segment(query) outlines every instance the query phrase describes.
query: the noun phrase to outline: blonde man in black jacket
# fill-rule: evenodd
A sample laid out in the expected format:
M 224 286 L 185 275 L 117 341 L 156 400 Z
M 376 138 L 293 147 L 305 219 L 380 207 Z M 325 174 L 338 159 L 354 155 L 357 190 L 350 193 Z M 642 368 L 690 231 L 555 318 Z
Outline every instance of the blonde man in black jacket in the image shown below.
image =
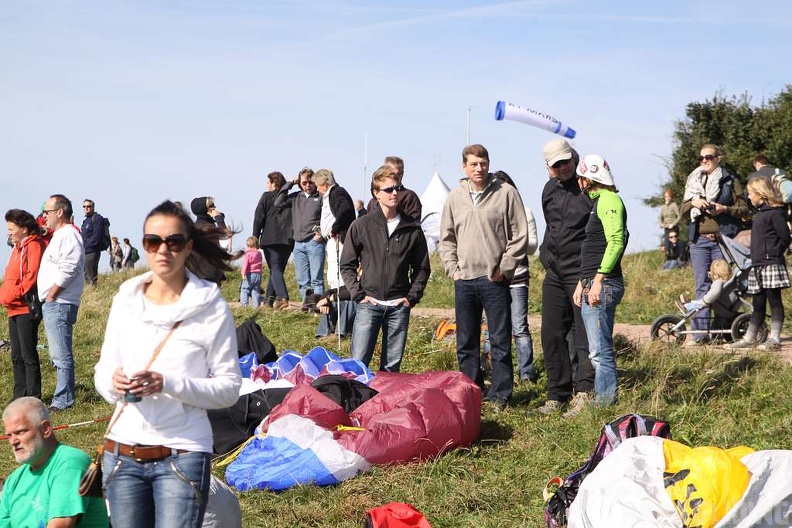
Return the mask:
M 358 303 L 352 336 L 351 351 L 353 356 L 369 366 L 380 329 L 382 329 L 382 349 L 380 359 L 380 370 L 398 372 L 405 347 L 411 307 L 418 303 L 423 294 L 430 272 L 430 266 L 426 241 L 419 222 L 411 217 L 398 213 L 400 194 L 404 189 L 398 176 L 389 166 L 385 165 L 374 172 L 370 191 L 379 204 L 373 211 L 352 223 L 347 233 L 340 264 L 341 274 L 352 300 Z M 362 269 L 359 277 L 357 270 L 360 265 Z

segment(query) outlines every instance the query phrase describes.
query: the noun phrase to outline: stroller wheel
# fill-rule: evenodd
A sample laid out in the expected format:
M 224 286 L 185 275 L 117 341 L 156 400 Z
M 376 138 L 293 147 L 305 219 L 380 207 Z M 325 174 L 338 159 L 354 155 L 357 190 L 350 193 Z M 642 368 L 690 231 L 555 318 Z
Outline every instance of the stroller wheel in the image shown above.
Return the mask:
M 657 318 L 653 323 L 651 329 L 651 339 L 658 340 L 668 344 L 675 344 L 680 345 L 686 340 L 686 334 L 677 334 L 676 331 L 683 331 L 686 329 L 684 324 L 677 328 L 676 325 L 682 321 L 682 317 L 675 315 L 667 314 Z
M 733 322 L 731 328 L 731 333 L 733 341 L 737 341 L 743 338 L 748 328 L 751 317 L 751 313 L 743 313 L 736 317 Z M 767 338 L 769 332 L 766 324 L 763 322 L 758 331 L 754 343 L 758 344 L 764 342 Z

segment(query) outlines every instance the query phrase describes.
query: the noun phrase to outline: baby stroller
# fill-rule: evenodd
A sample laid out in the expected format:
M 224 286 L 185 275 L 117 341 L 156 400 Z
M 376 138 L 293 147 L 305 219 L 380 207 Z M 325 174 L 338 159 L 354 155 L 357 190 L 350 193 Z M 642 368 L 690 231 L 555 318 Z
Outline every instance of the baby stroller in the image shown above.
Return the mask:
M 732 275 L 726 283 L 717 301 L 709 307 L 715 315 L 715 324 L 709 330 L 687 330 L 687 324 L 702 308 L 694 309 L 682 314 L 666 314 L 659 317 L 652 323 L 651 336 L 653 340 L 660 340 L 667 343 L 681 345 L 689 335 L 715 337 L 723 339 L 727 336 L 736 341 L 744 336 L 749 324 L 753 305 L 744 299 L 747 286 L 747 277 L 751 265 L 749 249 L 727 237 L 717 234 L 716 239 L 724 258 L 732 268 Z M 762 342 L 766 339 L 768 332 L 767 326 L 763 323 L 757 334 L 757 341 Z M 747 309 L 747 313 L 740 313 L 740 309 Z

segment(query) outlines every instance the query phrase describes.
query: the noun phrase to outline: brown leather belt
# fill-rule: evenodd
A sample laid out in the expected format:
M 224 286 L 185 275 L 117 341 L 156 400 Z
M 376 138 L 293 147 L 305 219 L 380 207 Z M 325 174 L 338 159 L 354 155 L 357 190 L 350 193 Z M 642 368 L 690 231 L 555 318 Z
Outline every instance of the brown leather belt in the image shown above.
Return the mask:
M 144 445 L 127 445 L 110 439 L 106 439 L 104 445 L 104 450 L 123 456 L 130 457 L 139 462 L 148 462 L 161 460 L 174 454 L 183 454 L 188 452 L 187 450 L 175 449 L 159 445 L 150 446 Z

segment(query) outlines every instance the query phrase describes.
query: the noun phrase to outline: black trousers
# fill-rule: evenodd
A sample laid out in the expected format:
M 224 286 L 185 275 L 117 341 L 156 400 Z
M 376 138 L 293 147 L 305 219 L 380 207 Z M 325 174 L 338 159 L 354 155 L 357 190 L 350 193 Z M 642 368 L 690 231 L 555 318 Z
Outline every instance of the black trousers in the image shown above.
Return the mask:
M 542 286 L 542 323 L 541 332 L 544 363 L 548 378 L 547 387 L 548 400 L 567 401 L 571 396 L 574 390 L 578 392 L 591 392 L 594 387 L 595 372 L 589 359 L 588 342 L 579 307 L 575 306 L 571 300 L 578 280 L 568 279 L 562 280 L 554 273 L 548 270 Z M 574 349 L 570 351 L 566 336 L 574 326 Z M 577 361 L 577 370 L 573 373 L 573 361 Z
M 27 314 L 8 317 L 11 346 L 11 352 L 14 381 L 13 398 L 31 396 L 41 399 L 41 368 L 37 349 L 39 321 L 35 321 Z

